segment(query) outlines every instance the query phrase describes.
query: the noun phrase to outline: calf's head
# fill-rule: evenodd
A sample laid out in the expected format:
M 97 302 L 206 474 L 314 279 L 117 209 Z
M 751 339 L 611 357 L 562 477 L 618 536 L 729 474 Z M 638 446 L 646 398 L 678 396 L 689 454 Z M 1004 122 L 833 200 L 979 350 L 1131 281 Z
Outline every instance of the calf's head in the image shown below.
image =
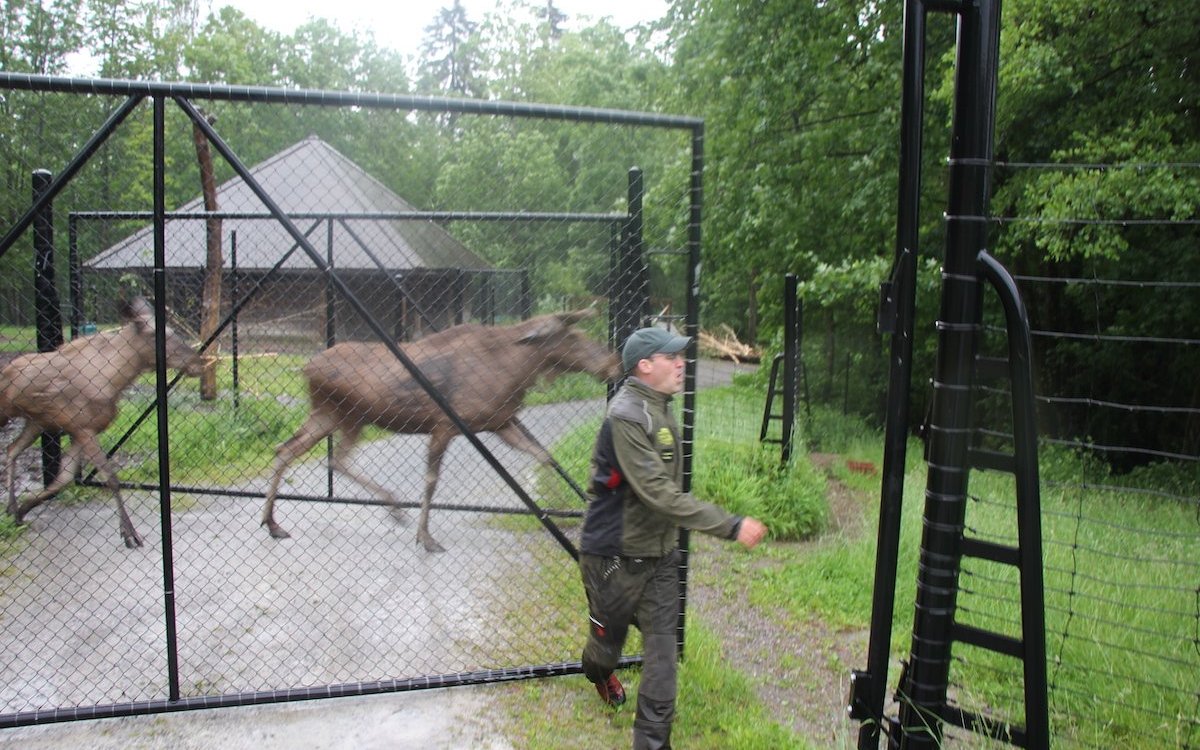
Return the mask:
M 200 375 L 205 364 L 204 360 L 173 327 L 166 325 L 165 336 L 166 364 L 168 368 L 180 370 L 184 375 L 195 377 Z M 155 334 L 155 318 L 153 308 L 148 301 L 141 297 L 137 297 L 122 306 L 122 315 L 134 328 L 142 342 L 149 345 L 149 361 L 153 363 Z
M 544 316 L 530 320 L 521 325 L 516 343 L 533 347 L 535 351 L 531 355 L 530 368 L 551 375 L 573 372 L 583 372 L 605 381 L 615 381 L 623 374 L 619 356 L 602 344 L 592 339 L 573 326 L 577 323 L 596 314 L 590 309 L 577 311 Z

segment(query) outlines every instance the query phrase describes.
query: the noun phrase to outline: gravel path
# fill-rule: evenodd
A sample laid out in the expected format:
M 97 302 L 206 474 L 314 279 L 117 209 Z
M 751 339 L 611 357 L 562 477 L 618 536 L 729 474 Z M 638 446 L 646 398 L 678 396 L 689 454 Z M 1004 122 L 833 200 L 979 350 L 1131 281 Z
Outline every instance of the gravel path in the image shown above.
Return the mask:
M 430 557 L 415 545 L 413 527 L 398 527 L 384 509 L 291 502 L 276 509 L 294 537 L 280 544 L 258 527 L 259 500 L 210 496 L 184 499 L 188 506 L 173 519 L 177 608 L 183 695 L 276 689 L 279 684 L 299 686 L 479 670 L 478 634 L 494 626 L 481 602 L 496 588 L 495 581 L 528 564 L 510 535 L 484 515 L 435 511 L 432 531 L 449 551 Z M 165 695 L 162 542 L 156 538 L 157 502 L 146 493 L 129 493 L 130 512 L 147 541 L 140 551 L 120 548 L 111 500 L 64 506 L 53 501 L 31 515 L 25 550 L 0 568 L 0 577 L 24 582 L 0 591 L 0 712 L 64 706 L 161 700 Z M 488 727 L 489 688 L 471 687 L 62 723 L 0 730 L 0 748 L 244 748 L 476 748 L 504 750 L 509 746 Z M 521 505 L 510 489 L 490 470 L 486 479 L 471 465 L 481 461 L 466 440 L 455 440 L 445 459 L 437 501 Z M 423 453 L 424 439 L 401 436 L 364 446 L 356 459 L 360 466 L 389 466 Z M 548 445 L 573 425 L 552 406 L 523 411 L 523 421 L 539 440 Z M 288 473 L 289 492 L 306 492 L 325 483 L 323 463 L 310 461 Z M 533 463 L 488 434 L 484 441 L 518 479 Z M 719 362 L 700 369 L 700 387 L 724 383 L 737 366 Z M 412 497 L 421 476 L 403 471 L 398 496 Z

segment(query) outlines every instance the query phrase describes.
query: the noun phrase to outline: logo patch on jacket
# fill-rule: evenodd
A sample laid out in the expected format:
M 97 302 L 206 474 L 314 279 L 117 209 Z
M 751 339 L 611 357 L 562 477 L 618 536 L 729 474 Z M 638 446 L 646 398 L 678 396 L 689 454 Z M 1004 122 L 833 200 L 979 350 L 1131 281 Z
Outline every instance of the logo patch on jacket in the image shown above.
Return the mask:
M 664 461 L 669 461 L 673 460 L 674 454 L 674 439 L 670 430 L 666 427 L 661 427 L 657 433 L 656 437 L 656 441 L 660 447 L 661 456 Z

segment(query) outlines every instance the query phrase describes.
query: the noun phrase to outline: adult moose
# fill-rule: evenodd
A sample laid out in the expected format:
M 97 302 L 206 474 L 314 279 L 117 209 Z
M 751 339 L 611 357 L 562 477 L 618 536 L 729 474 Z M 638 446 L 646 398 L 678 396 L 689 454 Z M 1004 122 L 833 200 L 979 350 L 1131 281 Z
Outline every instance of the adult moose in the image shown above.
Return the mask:
M 116 417 L 118 400 L 134 379 L 154 367 L 156 360 L 154 311 L 149 302 L 140 297 L 122 305 L 121 313 L 126 322 L 118 329 L 75 339 L 50 352 L 27 354 L 16 358 L 0 371 L 0 428 L 14 418 L 24 418 L 24 428 L 6 450 L 7 509 L 19 525 L 26 514 L 70 483 L 83 457 L 93 464 L 115 497 L 120 520 L 120 531 L 126 548 L 141 547 L 142 541 L 126 512 L 115 473 L 97 439 Z M 57 476 L 50 485 L 18 504 L 15 489 L 15 460 L 43 432 L 66 432 L 72 441 L 64 457 Z M 199 376 L 204 360 L 170 326 L 165 329 L 166 365 L 190 376 Z
M 492 431 L 508 444 L 530 454 L 543 463 L 550 460 L 550 455 L 524 432 L 516 417 L 525 394 L 540 378 L 581 371 L 605 380 L 615 380 L 621 373 L 619 357 L 572 326 L 594 313 L 590 310 L 539 316 L 512 326 L 459 325 L 401 347 L 472 432 Z M 333 346 L 312 359 L 304 369 L 312 407 L 307 418 L 293 436 L 278 447 L 261 522 L 275 539 L 290 536 L 274 520 L 273 507 L 285 468 L 325 437 L 338 432 L 331 461 L 334 469 L 345 474 L 398 510 L 400 506 L 393 494 L 352 467 L 347 459 L 363 428 L 372 424 L 396 433 L 430 435 L 425 484 L 416 538 L 430 552 L 444 551 L 428 530 L 429 513 L 444 452 L 459 429 L 383 343 L 346 342 Z

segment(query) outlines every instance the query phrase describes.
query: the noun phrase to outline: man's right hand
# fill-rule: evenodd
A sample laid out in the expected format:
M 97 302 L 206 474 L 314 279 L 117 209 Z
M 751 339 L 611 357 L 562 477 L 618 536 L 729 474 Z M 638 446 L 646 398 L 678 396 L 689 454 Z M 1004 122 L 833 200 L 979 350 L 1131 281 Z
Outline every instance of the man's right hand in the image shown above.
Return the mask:
M 741 523 L 735 540 L 748 549 L 752 549 L 764 538 L 767 532 L 767 527 L 762 523 L 756 519 L 749 517 L 745 517 Z

